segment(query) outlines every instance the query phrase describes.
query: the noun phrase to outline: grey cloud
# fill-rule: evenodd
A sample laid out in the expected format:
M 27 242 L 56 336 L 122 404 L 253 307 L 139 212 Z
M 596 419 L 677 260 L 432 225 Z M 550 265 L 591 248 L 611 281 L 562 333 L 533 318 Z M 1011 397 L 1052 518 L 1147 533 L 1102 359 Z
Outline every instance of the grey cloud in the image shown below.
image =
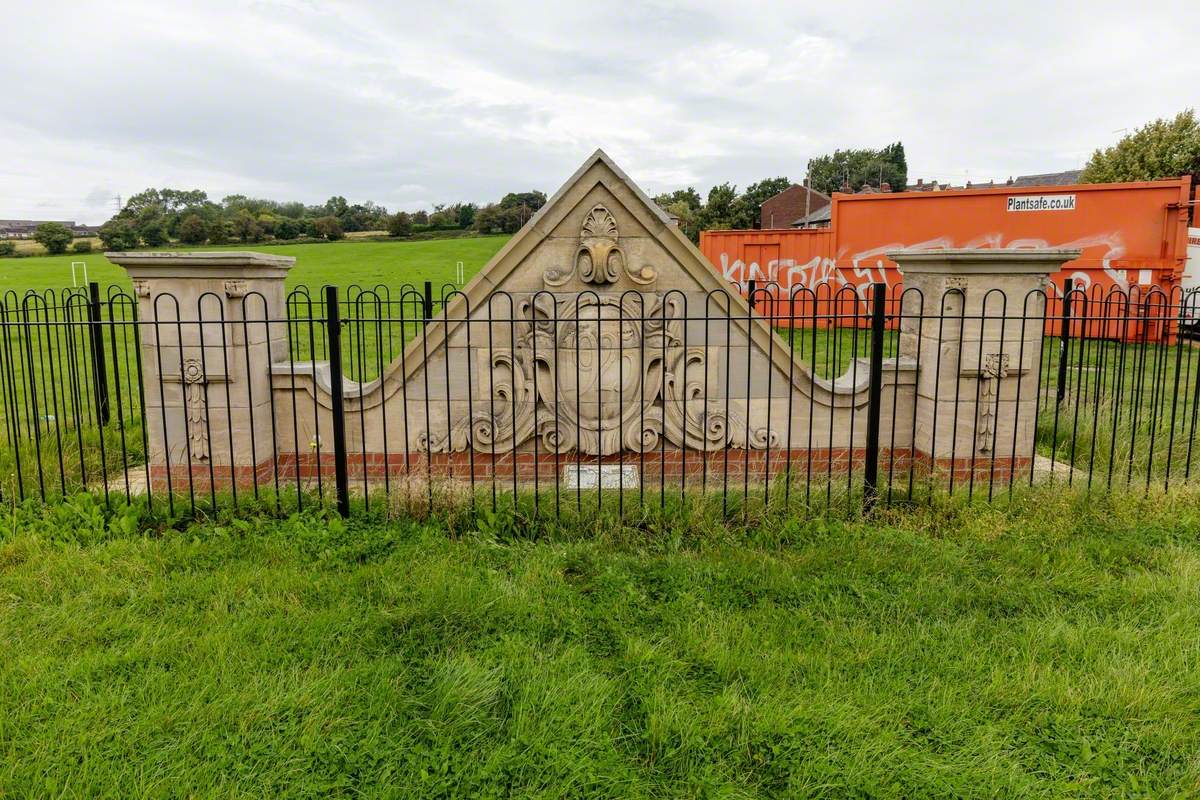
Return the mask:
M 319 202 L 334 193 L 403 209 L 452 200 L 486 201 L 513 189 L 554 189 L 594 147 L 604 146 L 651 192 L 690 182 L 703 190 L 726 179 L 742 185 L 769 175 L 801 176 L 806 158 L 840 147 L 905 143 L 913 176 L 980 179 L 1074 167 L 1116 130 L 1181 110 L 1200 78 L 1197 60 L 1162 56 L 1190 52 L 1196 13 L 1189 3 L 1113 9 L 1027 2 L 987 7 L 948 2 L 909 4 L 846 3 L 809 8 L 779 3 L 438 3 L 411 14 L 383 2 L 205 2 L 169 4 L 132 0 L 107 7 L 52 2 L 12 7 L 0 72 L 21 77 L 6 84 L 6 108 L 0 123 L 0 216 L 48 215 L 97 222 L 109 215 L 111 194 L 167 185 L 203 187 L 216 198 L 233 192 Z

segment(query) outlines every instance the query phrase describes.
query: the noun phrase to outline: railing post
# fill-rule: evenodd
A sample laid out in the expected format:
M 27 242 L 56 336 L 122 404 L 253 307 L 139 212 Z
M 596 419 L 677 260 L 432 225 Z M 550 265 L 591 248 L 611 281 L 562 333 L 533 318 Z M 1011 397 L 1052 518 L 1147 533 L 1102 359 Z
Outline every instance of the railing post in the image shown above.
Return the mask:
M 91 353 L 93 361 L 93 379 L 97 417 L 100 426 L 107 425 L 110 420 L 110 407 L 104 348 L 102 315 L 101 310 L 100 288 L 97 282 L 89 282 L 90 299 L 88 305 L 89 336 Z
M 1071 301 L 1073 286 L 1073 278 L 1067 277 L 1064 283 L 1064 289 L 1061 326 L 1059 344 L 1059 358 L 1057 380 L 1056 398 L 1058 403 L 1062 403 L 1065 399 L 1067 378 L 1070 335 Z
M 748 305 L 752 311 L 755 307 L 755 300 L 756 282 L 753 278 L 748 281 Z
M 343 517 L 349 517 L 348 477 L 345 416 L 344 409 L 344 385 L 342 368 L 341 327 L 337 286 L 329 285 L 325 287 L 325 298 L 328 352 L 330 370 L 335 477 L 338 513 Z
M 886 292 L 887 288 L 884 283 L 874 283 L 872 287 L 870 354 L 867 425 L 865 451 L 863 511 L 870 512 L 878 498 L 878 480 L 882 390 Z
M 424 300 L 423 298 L 424 324 L 427 325 L 433 316 L 433 301 L 432 282 L 428 280 L 424 282 Z

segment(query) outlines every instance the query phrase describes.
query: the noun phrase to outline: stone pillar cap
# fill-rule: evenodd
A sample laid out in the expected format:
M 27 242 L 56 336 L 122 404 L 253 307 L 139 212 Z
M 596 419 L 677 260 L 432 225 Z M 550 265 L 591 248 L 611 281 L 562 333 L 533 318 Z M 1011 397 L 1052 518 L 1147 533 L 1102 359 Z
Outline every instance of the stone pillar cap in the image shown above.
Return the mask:
M 886 256 L 900 265 L 903 272 L 939 272 L 948 269 L 958 272 L 1043 273 L 1057 271 L 1055 266 L 1078 258 L 1082 250 L 1067 248 L 946 248 L 942 249 L 906 249 L 887 252 Z
M 249 251 L 217 251 L 213 252 L 105 252 L 105 258 L 125 268 L 131 276 L 142 277 L 200 278 L 230 277 L 263 278 L 283 278 L 295 262 L 295 258 Z

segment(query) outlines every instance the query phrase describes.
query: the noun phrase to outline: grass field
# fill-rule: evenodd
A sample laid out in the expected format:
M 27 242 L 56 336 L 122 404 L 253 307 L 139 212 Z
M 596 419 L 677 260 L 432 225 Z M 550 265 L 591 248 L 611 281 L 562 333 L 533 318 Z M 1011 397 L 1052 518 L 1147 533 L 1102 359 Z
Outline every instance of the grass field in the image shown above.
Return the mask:
M 105 517 L 85 500 L 41 511 L 15 511 L 0 527 L 0 796 L 559 797 L 1180 797 L 1200 794 L 1200 494 L 1092 499 L 1055 489 L 1034 494 L 1009 514 L 947 505 L 861 523 L 795 521 L 734 531 L 702 520 L 660 528 L 615 526 L 530 542 L 512 520 L 455 531 L 412 523 L 351 523 L 313 517 L 213 522 L 145 533 L 135 513 Z
M 483 237 L 419 241 L 349 241 L 319 244 L 274 245 L 268 244 L 192 248 L 172 247 L 162 249 L 181 250 L 251 250 L 294 257 L 298 260 L 287 281 L 289 289 L 301 283 L 317 287 L 327 283 L 347 287 L 353 284 L 372 286 L 379 283 L 396 287 L 406 283 L 417 284 L 429 279 L 438 286 L 455 281 L 456 262 L 462 261 L 468 279 L 502 247 L 508 236 Z M 86 255 L 70 254 L 0 260 L 0 294 L 11 289 L 21 294 L 31 288 L 39 291 L 71 287 L 71 262 L 86 261 L 89 278 L 104 286 L 114 284 L 127 288 L 129 282 L 124 270 L 108 262 L 100 251 Z

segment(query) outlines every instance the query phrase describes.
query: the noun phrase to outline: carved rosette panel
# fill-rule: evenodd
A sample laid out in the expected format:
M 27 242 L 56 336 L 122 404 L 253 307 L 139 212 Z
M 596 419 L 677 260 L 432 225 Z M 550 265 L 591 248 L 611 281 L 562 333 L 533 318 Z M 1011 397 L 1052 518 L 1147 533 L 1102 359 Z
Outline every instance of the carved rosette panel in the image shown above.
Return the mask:
M 422 433 L 418 446 L 434 452 L 460 451 L 472 447 L 478 451 L 506 452 L 537 436 L 545 451 L 564 453 L 577 450 L 588 455 L 608 455 L 624 450 L 642 453 L 657 448 L 663 435 L 675 446 L 706 450 L 734 447 L 764 448 L 778 443 L 778 435 L 764 428 L 747 427 L 745 417 L 706 397 L 706 350 L 683 346 L 682 300 L 651 295 L 598 296 L 590 294 L 560 298 L 543 295 L 522 305 L 513 348 L 490 351 L 491 396 L 477 401 L 470 419 L 454 420 L 448 432 L 439 436 Z
M 182 377 L 185 391 L 186 426 L 191 458 L 198 461 L 208 461 L 210 452 L 206 418 L 206 386 L 207 380 L 201 363 L 198 359 L 191 358 L 184 360 Z

